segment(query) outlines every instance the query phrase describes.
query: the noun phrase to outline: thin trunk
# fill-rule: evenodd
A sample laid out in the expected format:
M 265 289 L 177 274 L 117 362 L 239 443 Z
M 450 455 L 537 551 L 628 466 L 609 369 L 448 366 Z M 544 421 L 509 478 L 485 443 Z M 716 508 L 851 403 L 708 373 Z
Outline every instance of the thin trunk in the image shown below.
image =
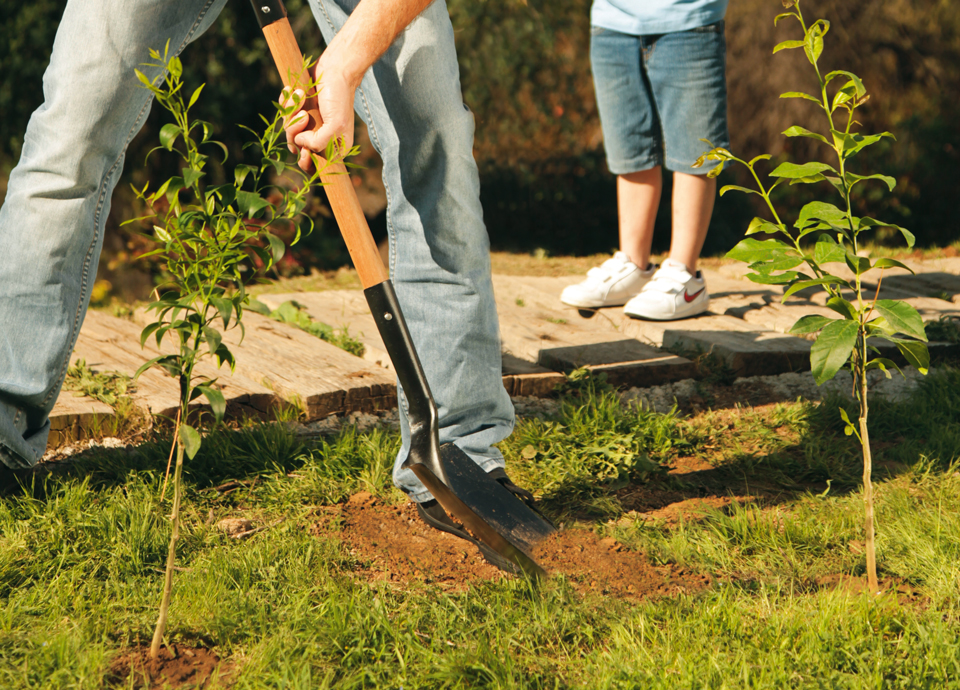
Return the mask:
M 181 490 L 181 477 L 184 453 L 182 441 L 176 436 L 176 462 L 173 481 L 174 494 L 173 498 L 171 536 L 169 544 L 162 600 L 160 605 L 158 618 L 150 650 L 150 657 L 154 659 L 158 658 L 160 648 L 165 631 L 168 616 L 176 554 L 176 547 L 179 537 Z
M 862 349 L 860 355 L 860 363 L 858 394 L 860 405 L 859 425 L 863 456 L 863 487 L 865 511 L 865 546 L 867 565 L 868 587 L 873 594 L 879 593 L 876 563 L 873 491 L 872 482 L 872 458 L 867 421 L 868 421 L 867 381 L 864 366 L 866 359 L 866 348 L 865 339 L 861 338 Z

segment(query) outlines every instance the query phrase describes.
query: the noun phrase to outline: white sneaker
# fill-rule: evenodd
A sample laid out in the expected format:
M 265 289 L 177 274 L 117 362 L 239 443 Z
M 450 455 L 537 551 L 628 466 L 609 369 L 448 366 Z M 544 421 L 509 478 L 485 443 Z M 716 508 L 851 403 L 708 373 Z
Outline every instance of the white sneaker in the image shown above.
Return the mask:
M 617 251 L 613 257 L 604 262 L 601 266 L 592 268 L 588 271 L 586 280 L 578 284 L 567 286 L 562 292 L 560 299 L 564 304 L 579 308 L 596 308 L 623 305 L 643 288 L 653 276 L 657 267 L 651 264 L 646 270 L 642 270 L 631 261 L 624 252 Z
M 709 297 L 702 274 L 699 270 L 692 276 L 684 264 L 668 258 L 640 292 L 624 306 L 624 311 L 628 316 L 636 318 L 663 321 L 687 318 L 705 312 L 709 306 Z

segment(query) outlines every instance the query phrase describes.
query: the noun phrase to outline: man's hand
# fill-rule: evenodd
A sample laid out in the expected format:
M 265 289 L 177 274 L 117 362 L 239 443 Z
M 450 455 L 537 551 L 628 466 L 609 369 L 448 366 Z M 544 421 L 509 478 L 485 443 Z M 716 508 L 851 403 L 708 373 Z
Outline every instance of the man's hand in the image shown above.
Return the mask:
M 340 151 L 345 153 L 352 148 L 354 132 L 353 106 L 355 93 L 366 71 L 387 50 L 398 34 L 433 0 L 360 0 L 350 17 L 331 42 L 315 67 L 313 76 L 318 82 L 318 105 L 323 125 L 315 132 L 305 131 L 307 119 L 305 115 L 292 115 L 285 124 L 288 143 L 294 153 L 299 152 L 299 166 L 306 171 L 312 171 L 310 152 L 323 154 L 328 143 L 338 136 L 342 137 Z M 281 103 L 289 102 L 289 95 L 285 92 L 281 97 Z M 301 92 L 299 103 L 304 100 Z
M 317 101 L 322 125 L 314 131 L 306 130 L 308 118 L 301 108 L 305 99 L 304 92 L 298 88 L 292 94 L 285 88 L 279 100 L 286 107 L 294 105 L 298 108 L 284 120 L 288 147 L 292 153 L 299 153 L 298 166 L 306 172 L 312 172 L 314 168 L 310 152 L 323 155 L 329 142 L 334 140 L 339 151 L 346 153 L 352 148 L 354 135 L 354 118 L 353 103 L 359 80 L 348 78 L 335 67 L 327 67 L 322 57 L 313 69 L 312 79 L 317 83 Z

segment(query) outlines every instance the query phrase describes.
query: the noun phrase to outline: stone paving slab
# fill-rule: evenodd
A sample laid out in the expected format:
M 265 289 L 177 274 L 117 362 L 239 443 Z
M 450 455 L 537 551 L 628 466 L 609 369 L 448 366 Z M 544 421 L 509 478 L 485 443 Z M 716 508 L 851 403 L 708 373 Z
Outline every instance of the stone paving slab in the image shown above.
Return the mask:
M 106 404 L 71 391 L 63 391 L 58 398 L 50 416 L 51 422 L 50 438 L 48 445 L 54 447 L 80 440 L 92 431 L 107 428 L 114 415 L 114 409 Z
M 746 267 L 739 263 L 703 270 L 712 297 L 708 314 L 674 323 L 631 320 L 617 307 L 585 313 L 561 304 L 558 297 L 565 286 L 583 279 L 579 276 L 555 277 L 493 276 L 501 327 L 504 387 L 513 395 L 549 396 L 565 378 L 563 374 L 582 365 L 607 374 L 609 380 L 618 385 L 643 387 L 663 384 L 695 375 L 695 366 L 689 357 L 710 354 L 721 359 L 737 375 L 772 375 L 809 369 L 810 340 L 786 334 L 798 317 L 812 313 L 830 315 L 823 290 L 808 290 L 781 304 L 782 288 L 755 284 L 744 278 Z M 289 299 L 301 305 L 313 319 L 347 330 L 364 344 L 367 352 L 362 360 L 293 327 L 250 312 L 245 316 L 246 336 L 241 344 L 238 331 L 229 332 L 225 340 L 236 354 L 237 366 L 233 374 L 207 363 L 200 368 L 204 375 L 217 378 L 233 414 L 267 414 L 273 407 L 299 401 L 311 418 L 353 411 L 369 411 L 395 405 L 395 381 L 386 352 L 361 290 L 335 290 L 265 295 L 258 298 L 273 309 Z M 899 269 L 885 271 L 878 290 L 882 299 L 902 299 L 916 306 L 926 320 L 945 314 L 960 316 L 960 262 L 959 258 L 907 263 L 918 275 Z M 151 342 L 142 350 L 138 337 L 145 317 L 137 314 L 138 323 L 90 311 L 71 360 L 85 359 L 91 369 L 132 375 L 143 362 L 160 353 Z M 52 443 L 74 437 L 113 414 L 108 406 L 63 392 L 52 417 Z M 148 412 L 170 415 L 177 407 L 176 382 L 155 369 L 140 377 L 133 400 Z M 957 345 L 932 344 L 932 353 L 959 354 Z M 876 284 L 866 284 L 866 289 L 876 291 Z

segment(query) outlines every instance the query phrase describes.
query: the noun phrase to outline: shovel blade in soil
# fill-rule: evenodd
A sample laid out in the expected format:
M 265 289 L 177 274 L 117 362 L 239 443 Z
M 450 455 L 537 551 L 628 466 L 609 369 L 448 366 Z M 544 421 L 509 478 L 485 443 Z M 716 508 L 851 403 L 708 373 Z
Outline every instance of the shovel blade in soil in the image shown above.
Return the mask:
M 462 523 L 472 535 L 515 564 L 528 576 L 536 578 L 545 576 L 545 572 L 529 555 L 539 542 L 557 530 L 520 499 L 489 476 L 468 456 L 454 444 L 448 443 L 439 448 L 439 460 L 446 482 L 442 481 L 426 464 L 412 462 L 407 464 L 447 512 Z

